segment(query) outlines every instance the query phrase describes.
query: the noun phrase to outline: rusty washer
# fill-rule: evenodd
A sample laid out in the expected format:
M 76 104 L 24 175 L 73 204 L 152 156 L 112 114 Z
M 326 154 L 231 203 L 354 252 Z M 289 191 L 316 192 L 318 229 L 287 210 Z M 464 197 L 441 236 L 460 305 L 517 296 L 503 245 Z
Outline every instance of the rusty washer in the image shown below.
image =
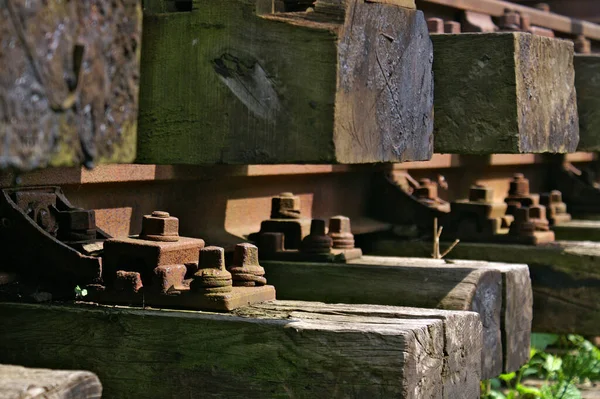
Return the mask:
M 234 286 L 259 286 L 266 285 L 267 281 L 264 276 L 265 272 L 264 268 L 259 265 L 258 254 L 258 249 L 256 246 L 248 243 L 237 244 L 234 250 L 233 265 L 228 269 L 231 272 Z
M 330 253 L 333 245 L 333 241 L 332 238 L 325 234 L 325 220 L 319 219 L 313 219 L 311 225 L 310 234 L 302 240 L 300 251 L 306 253 L 318 254 L 325 253 Z
M 350 218 L 343 216 L 335 216 L 330 219 L 329 224 L 329 230 L 328 234 L 332 239 L 334 249 L 353 249 L 355 246 L 355 242 L 354 237 L 351 231 Z
M 198 270 L 194 275 L 193 279 L 190 285 L 190 290 L 200 293 L 209 294 L 230 292 L 232 289 L 232 276 L 230 272 L 225 269 L 224 249 L 216 246 L 210 246 L 201 249 L 199 257 L 199 266 Z

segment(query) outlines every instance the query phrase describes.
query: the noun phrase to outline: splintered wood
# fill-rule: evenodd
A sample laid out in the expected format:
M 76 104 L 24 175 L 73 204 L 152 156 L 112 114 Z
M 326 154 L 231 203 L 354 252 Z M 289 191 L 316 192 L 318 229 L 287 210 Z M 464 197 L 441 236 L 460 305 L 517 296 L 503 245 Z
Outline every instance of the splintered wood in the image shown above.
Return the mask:
M 195 396 L 261 398 L 269 397 L 326 398 L 373 397 L 472 399 L 479 397 L 482 325 L 476 313 L 366 305 L 329 305 L 311 302 L 277 301 L 240 309 L 234 315 L 189 311 L 145 310 L 126 308 L 24 305 L 0 303 L 0 319 L 10 321 L 10 329 L 3 330 L 0 342 L 0 359 L 13 363 L 24 362 L 70 368 L 74 365 L 92 370 L 100 376 L 106 397 L 191 397 Z
M 23 0 L 0 0 L 0 138 L 0 169 L 11 168 L 26 170 L 48 166 L 77 166 L 84 162 L 89 167 L 95 162 L 132 162 L 135 156 L 141 25 L 141 0 L 35 2 Z
M 433 105 L 432 47 L 423 14 L 419 11 L 396 5 L 404 1 L 366 2 L 362 0 L 318 1 L 313 11 L 255 15 L 255 1 L 243 0 L 208 0 L 194 3 L 194 11 L 177 13 L 147 14 L 144 20 L 138 161 L 144 163 L 173 164 L 355 163 L 388 162 L 429 159 L 432 155 Z M 259 8 L 270 8 L 268 3 Z

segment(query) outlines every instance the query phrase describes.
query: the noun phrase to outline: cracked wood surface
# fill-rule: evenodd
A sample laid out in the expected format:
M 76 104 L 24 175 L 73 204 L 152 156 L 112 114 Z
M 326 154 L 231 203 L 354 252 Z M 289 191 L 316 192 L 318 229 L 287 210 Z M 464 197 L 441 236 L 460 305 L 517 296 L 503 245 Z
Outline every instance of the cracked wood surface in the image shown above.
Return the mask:
M 395 1 L 367 2 L 362 0 L 320 1 L 314 12 L 293 12 L 255 15 L 255 2 L 248 0 L 209 0 L 194 3 L 193 12 L 153 14 L 150 8 L 144 18 L 138 152 L 137 161 L 143 163 L 178 164 L 360 163 L 425 160 L 432 156 L 433 104 L 432 47 L 423 15 L 420 11 L 398 6 Z
M 141 25 L 141 4 L 140 0 L 36 2 L 21 0 L 0 0 L 0 118 L 0 170 L 9 168 L 23 171 L 50 166 L 78 166 L 83 163 L 89 166 L 96 162 L 132 162 L 135 156 Z
M 277 301 L 237 310 L 234 315 L 187 311 L 143 310 L 123 307 L 89 306 L 48 306 L 0 303 L 0 318 L 11 321 L 0 326 L 0 358 L 4 361 L 48 367 L 82 367 L 93 371 L 101 378 L 106 397 L 188 397 L 200 394 L 211 397 L 254 398 L 290 396 L 300 398 L 375 397 L 472 399 L 479 397 L 481 346 L 481 325 L 477 313 L 365 305 L 335 305 L 290 301 Z
M 534 246 L 507 244 L 478 244 L 461 242 L 448 257 L 453 258 L 515 263 L 528 263 L 533 293 L 533 313 L 532 330 L 538 332 L 561 333 L 573 333 L 594 336 L 600 334 L 600 304 L 598 300 L 600 293 L 600 270 L 598 266 L 600 259 L 600 244 L 592 242 L 558 241 L 553 243 Z M 382 239 L 374 242 L 370 253 L 385 256 L 424 256 L 429 252 L 431 245 L 420 241 L 404 241 L 396 239 Z
M 476 33 L 478 34 L 432 35 L 434 47 L 435 103 L 435 121 L 434 132 L 436 153 L 478 154 L 507 153 L 563 153 L 576 151 L 579 139 L 579 122 L 574 81 L 573 44 L 563 40 L 543 37 L 526 33 Z
M 0 399 L 78 399 L 100 399 L 102 394 L 102 386 L 97 376 L 92 373 L 84 371 L 72 371 L 28 368 L 10 365 L 0 365 Z

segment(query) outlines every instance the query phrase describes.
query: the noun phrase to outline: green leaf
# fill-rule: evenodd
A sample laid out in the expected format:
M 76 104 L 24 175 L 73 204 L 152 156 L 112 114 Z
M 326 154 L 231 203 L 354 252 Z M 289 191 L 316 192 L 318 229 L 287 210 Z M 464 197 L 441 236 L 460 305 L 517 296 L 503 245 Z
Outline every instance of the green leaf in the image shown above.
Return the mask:
M 510 372 L 512 373 L 505 374 L 501 374 L 498 378 L 507 383 L 513 380 L 516 376 L 516 372 Z
M 559 338 L 559 336 L 555 334 L 537 333 L 532 333 L 531 336 L 531 347 L 541 351 L 545 350 L 548 346 L 553 344 L 557 342 Z
M 546 358 L 546 360 L 544 364 L 544 369 L 550 373 L 555 372 L 561 370 L 562 364 L 562 359 L 559 358 L 549 354 Z

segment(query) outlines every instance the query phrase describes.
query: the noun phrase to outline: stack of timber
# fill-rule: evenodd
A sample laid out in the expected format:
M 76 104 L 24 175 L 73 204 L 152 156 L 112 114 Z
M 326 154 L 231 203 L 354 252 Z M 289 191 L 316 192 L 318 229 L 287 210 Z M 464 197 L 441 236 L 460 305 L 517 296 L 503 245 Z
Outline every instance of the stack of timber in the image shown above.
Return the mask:
M 451 252 L 451 258 L 494 261 L 499 262 L 525 262 L 529 265 L 533 291 L 533 330 L 540 332 L 575 333 L 593 336 L 600 334 L 600 305 L 597 300 L 600 287 L 600 272 L 597 266 L 600 259 L 600 244 L 589 242 L 558 242 L 535 246 L 500 244 L 461 243 Z M 417 241 L 403 241 L 396 239 L 383 239 L 373 241 L 370 253 L 382 256 L 426 256 L 430 249 L 428 243 Z
M 366 305 L 330 305 L 314 302 L 277 301 L 241 309 L 232 314 L 218 314 L 192 311 L 146 310 L 127 308 L 13 304 L 0 303 L 0 318 L 11 321 L 1 326 L 0 359 L 10 362 L 16 361 L 48 367 L 83 367 L 94 371 L 102 381 L 106 397 L 181 397 L 202 396 L 256 398 L 285 396 L 302 397 L 377 397 L 470 399 L 479 397 L 481 365 L 481 323 L 476 313 Z
M 529 347 L 532 313 L 532 296 L 529 271 L 526 265 L 493 263 L 472 261 L 454 261 L 447 263 L 442 260 L 419 258 L 402 258 L 365 256 L 345 263 L 288 262 L 278 261 L 262 261 L 270 280 L 277 286 L 278 298 L 333 303 L 372 304 L 473 311 L 479 313 L 483 326 L 482 378 L 489 379 L 502 373 L 518 370 L 529 358 Z

